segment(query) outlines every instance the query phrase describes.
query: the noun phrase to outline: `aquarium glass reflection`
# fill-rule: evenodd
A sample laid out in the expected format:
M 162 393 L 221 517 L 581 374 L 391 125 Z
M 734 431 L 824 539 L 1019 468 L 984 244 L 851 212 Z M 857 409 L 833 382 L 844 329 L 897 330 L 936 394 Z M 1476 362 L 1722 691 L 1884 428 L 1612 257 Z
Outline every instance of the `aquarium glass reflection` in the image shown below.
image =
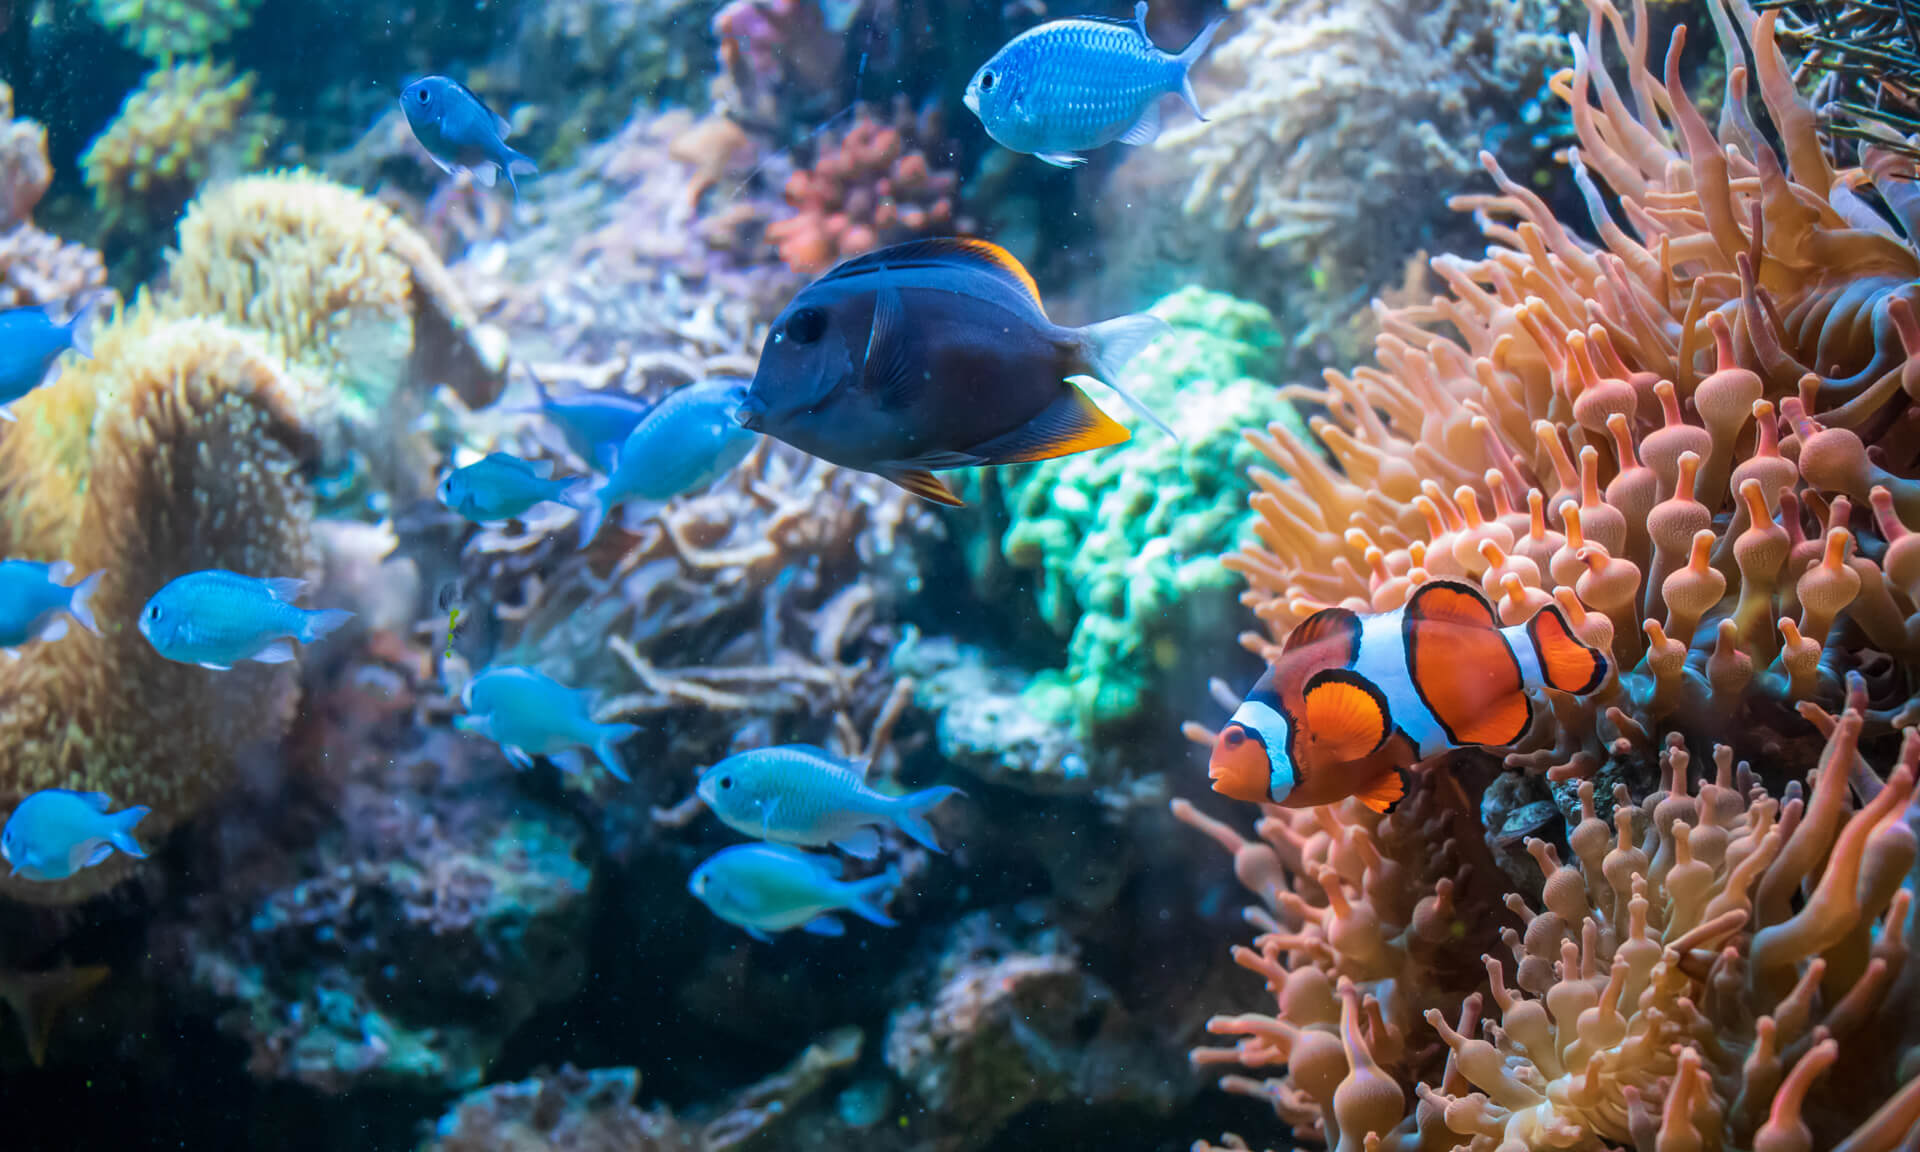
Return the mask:
M 0 1116 L 7 1148 L 443 1152 L 1913 1152 L 1920 1127 L 1920 6 L 1889 0 L 0 0 Z

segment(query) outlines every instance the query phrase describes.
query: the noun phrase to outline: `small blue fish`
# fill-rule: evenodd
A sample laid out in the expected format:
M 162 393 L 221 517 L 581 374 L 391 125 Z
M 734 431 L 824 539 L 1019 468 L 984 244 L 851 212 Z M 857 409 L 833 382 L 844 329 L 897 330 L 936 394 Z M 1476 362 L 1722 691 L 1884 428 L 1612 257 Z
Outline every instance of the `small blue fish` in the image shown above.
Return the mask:
M 532 668 L 505 666 L 489 669 L 470 680 L 461 695 L 468 714 L 455 719 L 456 728 L 495 740 L 512 763 L 521 768 L 532 768 L 534 756 L 545 756 L 567 772 L 578 773 L 585 769 L 583 748 L 591 748 L 607 771 L 623 782 L 630 779 L 621 764 L 616 746 L 639 731 L 635 725 L 624 723 L 599 724 L 593 720 L 589 693 L 567 686 Z
M 147 853 L 133 836 L 133 829 L 151 810 L 141 805 L 109 815 L 110 799 L 106 794 L 53 788 L 32 793 L 19 802 L 0 833 L 0 854 L 12 867 L 12 875 L 38 881 L 58 881 L 106 860 L 116 848 L 134 858 L 147 858 Z
M 721 919 L 741 927 L 758 940 L 770 942 L 769 934 L 797 927 L 821 936 L 843 936 L 845 927 L 830 913 L 844 909 L 886 928 L 896 923 L 878 907 L 889 901 L 901 878 L 892 868 L 880 875 L 852 882 L 840 880 L 838 861 L 779 845 L 751 844 L 726 848 L 699 865 L 689 879 L 689 891 Z
M 536 375 L 534 379 L 540 401 L 532 410 L 542 415 L 559 430 L 573 453 L 594 468 L 604 472 L 613 470 L 622 443 L 652 408 L 651 404 L 615 391 L 580 391 L 564 398 L 555 398 Z
M 138 622 L 141 631 L 161 657 L 222 671 L 245 659 L 272 664 L 294 660 L 294 643 L 307 644 L 326 636 L 352 617 L 351 611 L 303 609 L 293 603 L 307 581 L 289 578 L 261 579 L 217 568 L 183 575 L 160 589 L 147 603 Z
M 731 756 L 703 771 L 695 791 L 723 822 L 740 832 L 774 842 L 805 846 L 833 845 L 859 858 L 870 859 L 878 854 L 879 840 L 875 825 L 891 824 L 936 853 L 942 850 L 924 816 L 947 798 L 962 794 L 959 789 L 942 785 L 899 797 L 888 796 L 869 787 L 857 765 L 812 745 L 788 745 L 751 750 Z
M 538 174 L 534 161 L 505 144 L 512 126 L 465 86 L 444 76 L 429 76 L 405 86 L 400 100 L 413 134 L 437 165 L 451 174 L 469 173 L 484 187 L 493 187 L 498 175 L 504 175 L 517 200 L 516 174 Z
M 750 451 L 758 436 L 738 425 L 737 414 L 748 388 L 744 381 L 712 380 L 686 385 L 665 398 L 634 428 L 620 447 L 617 462 L 605 480 L 580 502 L 582 513 L 582 546 L 592 542 L 608 512 L 627 499 L 663 501 L 714 482 L 734 467 Z
M 66 636 L 69 616 L 91 632 L 100 632 L 89 605 L 104 573 L 96 572 L 72 587 L 63 583 L 75 572 L 71 564 L 63 561 L 47 564 L 21 560 L 0 561 L 0 648 L 17 658 L 17 648 L 33 640 L 54 641 Z
M 559 501 L 580 482 L 575 478 L 552 479 L 554 464 L 550 461 L 526 461 L 505 453 L 495 452 L 472 464 L 449 471 L 440 481 L 436 495 L 446 507 L 477 523 L 492 523 L 520 517 L 541 502 Z
M 1210 22 L 1180 54 L 1170 54 L 1156 47 L 1145 30 L 1147 2 L 1139 0 L 1132 21 L 1095 17 L 1078 17 L 1048 22 L 1026 31 L 1007 43 L 971 80 L 962 99 L 995 140 L 1012 151 L 1031 154 L 1052 165 L 1071 168 L 1086 162 L 1078 153 L 1118 141 L 1132 145 L 1148 144 L 1160 134 L 1160 98 L 1176 93 L 1204 121 L 1190 84 L 1190 69 L 1210 45 L 1221 20 Z
M 15 421 L 9 406 L 47 381 L 49 372 L 60 355 L 69 350 L 91 359 L 91 332 L 111 293 L 100 289 L 81 298 L 67 322 L 56 324 L 44 306 L 28 306 L 0 312 L 0 419 Z

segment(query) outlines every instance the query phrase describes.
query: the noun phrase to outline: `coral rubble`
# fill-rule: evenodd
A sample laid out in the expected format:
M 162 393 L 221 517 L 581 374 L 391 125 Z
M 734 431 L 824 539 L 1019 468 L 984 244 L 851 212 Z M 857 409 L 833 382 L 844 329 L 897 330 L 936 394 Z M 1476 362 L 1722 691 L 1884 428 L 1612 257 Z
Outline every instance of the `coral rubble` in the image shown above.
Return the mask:
M 202 61 L 158 69 L 147 76 L 139 89 L 128 94 L 117 116 L 86 150 L 81 162 L 98 211 L 109 228 L 164 234 L 199 188 L 215 177 L 234 177 L 258 166 L 274 127 L 272 119 L 254 110 L 253 75 L 234 77 L 231 68 Z
M 152 650 L 135 626 L 141 605 L 158 587 L 186 572 L 213 567 L 301 578 L 316 566 L 309 531 L 313 499 L 303 472 L 315 458 L 303 385 L 255 339 L 213 320 L 170 320 L 141 305 L 108 326 L 96 339 L 94 359 L 66 366 L 61 378 L 13 405 L 18 419 L 0 438 L 0 471 L 6 494 L 0 505 L 0 555 L 72 562 L 78 571 L 107 573 L 92 603 L 103 633 L 79 632 L 0 668 L 0 736 L 11 751 L 3 789 L 7 803 L 44 786 L 90 789 L 154 808 L 140 830 L 149 845 L 204 808 L 232 779 L 241 750 L 278 739 L 291 717 L 297 689 L 293 668 L 253 665 L 220 674 L 170 665 Z M 0 880 L 9 898 L 69 903 L 112 886 L 139 864 L 120 855 L 54 885 Z
M 817 275 L 841 260 L 887 244 L 924 235 L 964 233 L 969 226 L 956 216 L 957 175 L 940 164 L 951 163 L 937 105 L 915 113 L 904 97 L 898 97 L 888 119 L 879 119 L 868 106 L 859 106 L 853 123 L 844 132 L 823 137 L 811 166 L 792 173 L 784 195 L 797 214 L 769 225 L 767 235 L 789 268 L 806 275 Z

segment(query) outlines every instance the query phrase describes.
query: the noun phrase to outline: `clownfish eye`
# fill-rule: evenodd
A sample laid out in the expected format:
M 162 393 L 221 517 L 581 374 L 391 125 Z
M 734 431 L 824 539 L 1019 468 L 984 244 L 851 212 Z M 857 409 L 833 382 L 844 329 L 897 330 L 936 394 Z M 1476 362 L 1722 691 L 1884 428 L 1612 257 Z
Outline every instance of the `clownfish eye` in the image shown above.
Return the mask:
M 810 344 L 819 340 L 825 331 L 827 319 L 825 313 L 819 308 L 807 307 L 797 311 L 790 317 L 785 327 L 785 335 L 797 344 Z
M 992 90 L 995 84 L 996 78 L 994 73 L 990 71 L 986 71 L 981 74 L 979 84 L 980 90 L 984 92 Z
M 1235 725 L 1227 728 L 1223 734 L 1223 739 L 1228 748 L 1237 748 L 1247 740 L 1245 729 Z

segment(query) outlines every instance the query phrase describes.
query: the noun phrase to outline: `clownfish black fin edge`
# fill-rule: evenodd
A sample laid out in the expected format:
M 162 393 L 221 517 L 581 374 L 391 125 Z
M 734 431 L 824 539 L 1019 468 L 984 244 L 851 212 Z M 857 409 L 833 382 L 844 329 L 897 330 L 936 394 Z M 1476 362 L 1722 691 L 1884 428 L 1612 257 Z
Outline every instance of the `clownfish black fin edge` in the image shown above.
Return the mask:
M 1355 795 L 1365 807 L 1382 815 L 1391 815 L 1410 792 L 1407 772 L 1403 769 L 1396 768 L 1383 774 L 1366 789 Z

